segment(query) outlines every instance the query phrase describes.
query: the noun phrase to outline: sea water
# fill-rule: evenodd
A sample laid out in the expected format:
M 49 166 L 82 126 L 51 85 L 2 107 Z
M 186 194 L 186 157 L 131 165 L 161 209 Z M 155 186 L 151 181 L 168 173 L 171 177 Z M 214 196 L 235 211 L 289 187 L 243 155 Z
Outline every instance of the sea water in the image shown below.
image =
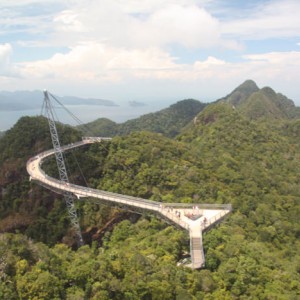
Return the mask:
M 88 105 L 70 105 L 66 106 L 68 110 L 72 112 L 82 123 L 87 123 L 95 120 L 99 118 L 106 118 L 111 120 L 117 123 L 121 123 L 127 121 L 127 120 L 136 118 L 142 115 L 150 112 L 154 112 L 160 109 L 160 107 L 156 105 L 147 105 L 138 107 L 126 106 L 110 106 Z M 42 112 L 41 107 L 40 109 L 36 109 L 20 111 L 0 111 L 0 131 L 4 131 L 9 129 L 23 116 L 39 116 Z M 79 125 L 66 111 L 61 108 L 55 106 L 55 113 L 57 116 L 57 121 L 61 122 L 65 124 L 69 124 L 74 126 Z

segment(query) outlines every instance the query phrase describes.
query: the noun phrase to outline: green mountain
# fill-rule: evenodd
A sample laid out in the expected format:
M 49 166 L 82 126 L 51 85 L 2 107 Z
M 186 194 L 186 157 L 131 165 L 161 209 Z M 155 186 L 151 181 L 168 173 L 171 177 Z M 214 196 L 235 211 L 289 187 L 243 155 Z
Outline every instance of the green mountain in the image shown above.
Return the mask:
M 220 99 L 219 101 L 225 100 L 227 102 L 235 106 L 237 106 L 244 102 L 250 95 L 258 91 L 259 91 L 259 89 L 256 84 L 253 80 L 247 80 L 235 89 L 228 95 L 225 97 Z
M 231 215 L 217 227 L 204 234 L 204 249 L 206 257 L 206 268 L 194 271 L 175 264 L 184 257 L 189 245 L 187 234 L 146 215 L 134 221 L 126 220 L 116 223 L 112 230 L 106 230 L 101 239 L 74 251 L 64 244 L 54 244 L 54 240 L 66 242 L 71 235 L 61 229 L 68 226 L 66 215 L 62 214 L 65 205 L 56 196 L 52 207 L 50 203 L 49 192 L 25 181 L 24 163 L 31 153 L 49 147 L 44 133 L 37 131 L 38 125 L 35 118 L 23 119 L 0 140 L 1 188 L 1 221 L 9 216 L 8 212 L 28 213 L 37 225 L 29 231 L 18 227 L 27 236 L 16 234 L 15 227 L 0 236 L 0 298 L 11 299 L 206 299 L 298 299 L 300 295 L 300 220 L 299 160 L 300 146 L 300 121 L 291 104 L 290 109 L 284 96 L 277 105 L 273 92 L 266 88 L 249 93 L 249 89 L 245 88 L 249 95 L 234 103 L 225 100 L 207 105 L 174 139 L 155 132 L 135 131 L 126 136 L 118 136 L 108 143 L 94 144 L 78 153 L 78 160 L 91 187 L 142 197 L 163 202 L 210 203 L 231 203 L 234 209 Z M 113 221 L 120 211 L 83 201 L 78 206 L 83 233 L 100 231 Z M 265 111 L 264 117 L 251 115 L 247 107 L 259 102 L 256 93 L 264 94 L 263 105 L 273 109 Z M 78 132 L 62 126 L 64 142 L 77 138 Z M 70 161 L 72 180 L 80 180 L 75 172 L 75 164 Z M 48 161 L 47 172 L 54 173 L 55 162 Z M 14 177 L 15 164 L 22 169 L 19 177 Z M 36 242 L 45 241 L 48 245 Z
M 180 253 L 186 249 L 186 242 L 174 241 L 175 245 L 170 247 L 171 255 L 156 247 L 158 238 L 156 234 L 165 229 L 150 230 L 155 237 L 149 241 L 145 230 L 136 228 L 143 225 L 144 219 L 133 225 L 126 222 L 116 226 L 107 243 L 106 251 L 116 257 L 114 262 L 118 265 L 121 277 L 113 276 L 121 286 L 110 297 L 124 297 L 125 293 L 124 288 L 140 298 L 144 292 L 149 297 L 153 296 L 153 277 L 160 277 L 163 283 L 157 281 L 156 292 L 162 284 L 165 290 L 160 293 L 167 299 L 173 299 L 178 296 L 190 299 L 273 299 L 280 295 L 285 299 L 296 299 L 299 295 L 299 270 L 300 256 L 298 250 L 299 246 L 300 224 L 298 216 L 300 212 L 299 175 L 300 164 L 298 155 L 300 148 L 298 131 L 290 128 L 299 129 L 299 120 L 284 120 L 274 124 L 274 119 L 254 120 L 239 112 L 226 102 L 219 102 L 207 106 L 183 131 L 176 139 L 168 139 L 155 133 L 143 132 L 136 132 L 124 137 L 114 138 L 105 154 L 102 145 L 95 145 L 93 152 L 99 161 L 97 175 L 92 179 L 95 187 L 122 193 L 135 195 L 163 202 L 182 201 L 180 202 L 233 203 L 234 211 L 226 222 L 204 235 L 204 243 L 206 255 L 206 269 L 195 272 L 179 268 L 175 270 L 166 260 L 174 262 L 181 257 Z M 143 286 L 143 292 L 138 287 L 134 287 L 126 280 L 132 277 Z M 138 274 L 136 274 L 135 259 L 139 256 Z M 163 249 L 168 243 L 162 239 L 159 243 Z M 164 276 L 167 268 L 169 280 L 163 280 Z M 196 288 L 194 278 L 198 278 Z M 109 273 L 114 274 L 113 267 Z M 169 293 L 172 289 L 176 294 Z M 178 275 L 181 279 L 176 281 Z
M 45 242 L 49 244 L 53 244 L 62 238 L 67 232 L 68 217 L 67 217 L 64 204 L 58 195 L 52 193 L 36 185 L 31 185 L 29 181 L 29 177 L 26 170 L 26 160 L 42 151 L 52 148 L 48 123 L 44 117 L 23 117 L 0 139 L 0 233 L 7 232 L 22 232 L 32 238 Z M 80 137 L 80 133 L 69 126 L 58 124 L 61 142 L 63 144 L 78 140 Z M 50 170 L 56 168 L 55 162 L 50 162 Z M 71 160 L 68 165 L 72 166 Z
M 97 136 L 107 137 L 111 137 L 117 135 L 118 129 L 118 124 L 106 118 L 100 118 L 96 120 L 82 125 L 77 126 L 78 129 L 84 133 L 87 132 L 88 135 Z
M 258 88 L 255 82 L 251 80 L 247 80 L 227 96 L 218 101 L 224 101 L 228 103 L 251 119 L 260 119 L 264 118 L 279 119 L 287 119 L 300 118 L 300 108 L 295 106 L 294 102 L 283 95 L 274 91 L 274 90 L 269 87 L 265 87 L 261 89 Z
M 189 123 L 206 105 L 205 104 L 193 99 L 186 99 L 188 100 L 183 100 L 176 103 L 167 108 L 157 112 L 147 114 L 135 119 L 127 121 L 121 124 L 117 124 L 107 119 L 99 119 L 93 122 L 86 124 L 86 126 L 78 126 L 79 129 L 84 130 L 87 126 L 94 135 L 101 136 L 107 136 L 126 135 L 132 132 L 144 130 L 154 132 L 161 133 L 166 136 L 173 137 L 177 135 L 183 127 Z

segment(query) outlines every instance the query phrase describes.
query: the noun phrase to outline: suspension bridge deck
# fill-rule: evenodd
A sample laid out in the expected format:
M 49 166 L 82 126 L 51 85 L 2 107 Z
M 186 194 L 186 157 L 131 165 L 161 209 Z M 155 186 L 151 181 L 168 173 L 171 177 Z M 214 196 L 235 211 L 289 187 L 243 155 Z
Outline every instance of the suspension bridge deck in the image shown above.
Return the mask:
M 84 198 L 108 202 L 123 206 L 128 207 L 132 210 L 147 210 L 176 225 L 184 229 L 189 231 L 190 239 L 190 249 L 192 264 L 189 266 L 195 269 L 203 267 L 205 263 L 205 258 L 202 243 L 202 232 L 208 229 L 215 224 L 223 219 L 227 214 L 231 212 L 231 205 L 197 204 L 169 203 L 162 203 L 145 199 L 99 190 L 64 182 L 49 176 L 42 170 L 42 164 L 44 160 L 55 153 L 54 149 L 41 153 L 29 159 L 27 163 L 27 171 L 30 176 L 30 180 L 33 180 L 46 187 L 59 193 L 64 193 L 69 192 L 77 196 L 78 199 Z M 105 140 L 110 140 L 110 138 L 91 137 L 85 138 L 81 141 L 61 147 L 61 151 L 65 151 L 82 146 Z

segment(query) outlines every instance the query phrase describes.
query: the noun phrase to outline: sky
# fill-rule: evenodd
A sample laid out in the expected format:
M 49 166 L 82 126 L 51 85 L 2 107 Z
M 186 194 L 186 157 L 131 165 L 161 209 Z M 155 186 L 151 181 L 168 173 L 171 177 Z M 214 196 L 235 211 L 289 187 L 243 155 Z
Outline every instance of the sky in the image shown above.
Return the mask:
M 193 98 L 205 102 L 209 102 L 227 95 L 236 87 L 247 79 L 253 79 L 259 87 L 270 86 L 277 92 L 281 92 L 300 106 L 300 0 L 292 0 L 125 0 L 0 0 L 0 90 L 12 91 L 19 90 L 37 90 L 48 89 L 53 94 L 63 96 L 67 95 L 98 98 L 111 100 L 117 103 L 128 103 L 128 101 L 169 103 L 188 98 Z

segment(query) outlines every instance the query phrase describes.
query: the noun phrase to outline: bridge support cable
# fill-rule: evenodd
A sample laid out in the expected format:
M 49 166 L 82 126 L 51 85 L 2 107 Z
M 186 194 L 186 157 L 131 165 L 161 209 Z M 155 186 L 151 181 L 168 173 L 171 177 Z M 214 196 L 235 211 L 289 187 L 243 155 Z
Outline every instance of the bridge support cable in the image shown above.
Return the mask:
M 55 121 L 53 109 L 48 93 L 45 89 L 44 94 L 44 105 L 47 117 L 53 146 L 57 165 L 60 179 L 63 182 L 67 185 L 69 184 L 69 181 L 65 163 L 62 149 L 60 143 Z M 68 192 L 64 192 L 64 197 L 68 211 L 69 217 L 76 236 L 78 246 L 83 245 L 83 240 L 79 223 L 77 213 L 75 206 L 75 197 L 72 193 Z

